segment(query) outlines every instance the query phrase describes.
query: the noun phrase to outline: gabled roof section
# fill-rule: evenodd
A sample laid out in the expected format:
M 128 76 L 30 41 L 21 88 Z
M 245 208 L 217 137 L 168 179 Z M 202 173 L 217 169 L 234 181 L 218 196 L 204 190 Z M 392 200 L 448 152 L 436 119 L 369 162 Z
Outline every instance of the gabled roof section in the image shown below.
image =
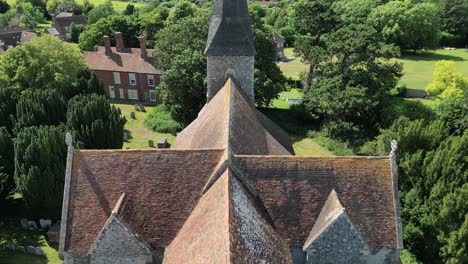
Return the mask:
M 340 215 L 344 212 L 345 208 L 342 205 L 338 198 L 337 192 L 333 189 L 327 199 L 308 237 L 304 245 L 304 249 L 308 248 L 313 241 Z
M 291 256 L 287 245 L 276 232 L 259 211 L 256 203 L 245 189 L 244 185 L 238 180 L 231 168 L 226 168 L 222 174 L 203 196 L 173 241 L 165 250 L 164 263 L 291 263 Z
M 149 49 L 147 50 L 149 58 L 143 59 L 141 57 L 141 49 L 137 48 L 126 48 L 121 52 L 117 52 L 115 47 L 112 47 L 112 52 L 110 56 L 106 56 L 104 47 L 98 47 L 96 51 L 83 51 L 82 53 L 86 62 L 88 67 L 92 70 L 112 71 L 119 72 L 145 73 L 148 74 L 158 74 L 162 73 L 154 66 L 154 60 L 151 56 L 153 50 Z
M 319 216 L 331 191 L 334 189 L 351 220 L 368 245 L 372 248 L 398 248 L 397 240 L 400 235 L 396 231 L 396 218 L 394 193 L 391 171 L 390 161 L 389 157 L 306 157 L 284 156 L 245 156 L 236 155 L 236 164 L 250 183 L 256 189 L 259 196 L 272 220 L 277 231 L 291 245 L 300 246 L 304 245 L 313 227 L 319 221 Z
M 289 155 L 294 154 L 293 149 L 286 132 L 285 132 L 265 116 L 258 111 L 231 79 L 228 79 L 224 86 L 200 112 L 197 119 L 195 120 L 177 136 L 173 148 L 179 149 L 200 148 L 227 148 L 229 153 L 236 154 L 281 155 Z
M 243 0 L 217 0 L 213 2 L 211 19 L 205 53 L 208 56 L 255 56 L 255 49 L 254 45 L 250 19 L 247 7 L 247 1 Z
M 126 197 L 121 218 L 145 241 L 154 249 L 165 247 L 171 242 L 190 214 L 202 195 L 202 190 L 223 154 L 224 150 L 216 149 L 202 150 L 75 150 L 71 170 L 69 193 L 69 203 L 67 217 L 64 250 L 86 253 L 95 240 L 111 214 L 113 206 L 118 202 L 124 192 Z

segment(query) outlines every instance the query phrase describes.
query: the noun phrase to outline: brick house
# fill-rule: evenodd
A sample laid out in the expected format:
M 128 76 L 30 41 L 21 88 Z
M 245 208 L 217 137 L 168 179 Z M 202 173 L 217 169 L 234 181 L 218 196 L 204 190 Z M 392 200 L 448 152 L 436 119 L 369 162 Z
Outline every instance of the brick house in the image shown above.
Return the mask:
M 392 143 L 392 152 L 386 157 L 313 157 L 295 156 L 294 149 L 286 132 L 255 108 L 253 74 L 255 50 L 246 0 L 218 0 L 213 3 L 213 10 L 206 50 L 208 78 L 207 102 L 194 121 L 181 132 L 170 149 L 130 150 L 90 150 L 74 149 L 71 135 L 67 134 L 66 140 L 68 148 L 59 249 L 65 264 L 112 263 L 160 263 L 169 264 L 192 263 L 270 263 L 274 264 L 351 263 L 400 264 L 399 251 L 403 247 L 399 205 L 396 158 L 396 144 Z
M 155 88 L 161 81 L 161 72 L 155 68 L 153 59 L 151 55 L 153 50 L 146 48 L 145 38 L 142 36 L 138 38 L 140 42 L 140 48 L 124 48 L 124 41 L 121 33 L 117 31 L 114 35 L 116 42 L 116 47 L 111 47 L 109 36 L 104 36 L 104 47 L 97 46 L 94 51 L 83 51 L 83 55 L 88 66 L 103 83 L 106 95 L 110 99 L 150 103 L 156 103 L 156 95 Z
M 0 27 L 0 52 L 2 52 L 8 49 L 9 48 L 13 48 L 19 45 L 21 45 L 33 39 L 33 38 L 37 36 L 35 32 L 31 29 L 27 28 L 22 28 L 17 26 L 13 26 L 11 27 Z
M 87 25 L 87 19 L 82 15 L 75 15 L 74 13 L 62 12 L 56 15 L 54 14 L 51 15 L 51 28 L 48 28 L 44 31 L 48 34 L 53 35 L 58 37 L 64 41 L 68 41 L 70 38 L 70 27 L 72 23 L 76 25 Z

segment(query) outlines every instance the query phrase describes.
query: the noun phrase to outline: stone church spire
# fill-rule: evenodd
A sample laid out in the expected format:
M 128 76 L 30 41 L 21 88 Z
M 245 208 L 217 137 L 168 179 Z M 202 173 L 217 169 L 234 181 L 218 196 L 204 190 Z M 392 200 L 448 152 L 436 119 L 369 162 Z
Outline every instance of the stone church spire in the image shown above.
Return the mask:
M 228 77 L 232 77 L 253 103 L 254 101 L 254 91 L 253 82 L 255 49 L 254 45 L 250 19 L 246 0 L 213 0 L 212 13 L 207 43 L 205 53 L 207 56 L 207 64 L 208 86 L 207 96 L 208 102 L 223 86 Z

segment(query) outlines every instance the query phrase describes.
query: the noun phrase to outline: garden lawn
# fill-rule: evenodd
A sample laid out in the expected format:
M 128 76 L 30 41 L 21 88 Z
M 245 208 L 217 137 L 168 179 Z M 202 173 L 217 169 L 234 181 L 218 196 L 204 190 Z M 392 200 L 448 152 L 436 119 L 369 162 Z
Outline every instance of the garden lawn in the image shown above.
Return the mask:
M 293 144 L 294 151 L 297 156 L 333 156 L 334 154 L 314 141 L 314 140 L 307 137 L 295 135 L 290 135 L 290 139 Z
M 284 52 L 285 56 L 288 57 L 288 60 L 284 62 L 280 62 L 278 65 L 281 70 L 285 76 L 291 77 L 298 80 L 301 72 L 306 72 L 308 68 L 307 65 L 302 62 L 301 63 L 300 57 L 293 57 L 293 48 L 286 48 Z
M 437 61 L 443 60 L 454 61 L 458 70 L 466 77 L 468 77 L 468 52 L 463 49 L 459 49 L 451 51 L 446 50 L 424 51 L 426 52 L 420 51 L 415 54 L 411 53 L 404 53 L 399 60 L 404 65 L 404 75 L 399 83 L 404 84 L 408 87 L 407 88 L 423 90 L 433 79 L 433 72 Z
M 122 113 L 126 116 L 127 122 L 124 127 L 124 131 L 127 135 L 128 141 L 124 142 L 123 149 L 146 149 L 150 148 L 148 145 L 148 140 L 153 140 L 155 145 L 156 146 L 159 139 L 166 137 L 171 145 L 174 142 L 175 138 L 173 135 L 164 133 L 158 133 L 151 130 L 145 127 L 144 121 L 148 115 L 153 109 L 155 107 L 145 106 L 146 112 L 134 111 L 134 104 L 122 104 L 112 104 L 115 106 L 120 108 Z M 135 112 L 136 119 L 130 119 L 130 112 Z
M 281 92 L 278 98 L 273 100 L 272 102 L 272 106 L 275 108 L 284 109 L 289 109 L 291 105 L 287 101 L 287 99 L 302 99 L 303 95 L 302 91 L 297 89 L 292 89 L 289 91 Z
M 125 10 L 127 5 L 130 4 L 134 5 L 136 9 L 144 6 L 146 5 L 146 3 L 137 1 L 139 2 L 126 1 L 128 2 L 122 1 L 112 1 L 113 6 L 116 11 L 123 11 Z M 96 6 L 102 4 L 106 2 L 106 0 L 90 0 L 88 1 Z M 83 5 L 84 0 L 76 0 L 77 3 L 81 5 Z
M 30 264 L 40 264 L 45 263 L 56 264 L 63 263 L 59 258 L 57 249 L 58 245 L 57 244 L 49 245 L 45 237 L 45 233 L 37 231 L 25 230 L 21 228 L 19 219 L 13 218 L 15 219 L 0 219 L 6 223 L 0 227 L 0 263 Z M 30 245 L 38 247 L 41 247 L 45 254 L 43 257 L 30 255 L 6 249 L 6 247 L 9 243 L 13 243 L 15 247 L 20 246 L 24 246 L 25 248 Z

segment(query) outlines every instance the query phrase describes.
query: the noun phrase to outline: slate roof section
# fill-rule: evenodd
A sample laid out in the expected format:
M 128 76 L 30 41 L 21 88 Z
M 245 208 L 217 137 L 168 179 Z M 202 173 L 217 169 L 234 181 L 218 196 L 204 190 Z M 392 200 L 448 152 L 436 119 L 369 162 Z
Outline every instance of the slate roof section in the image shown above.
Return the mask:
M 179 133 L 172 148 L 180 149 L 195 148 L 228 148 L 229 152 L 235 154 L 284 155 L 290 155 L 295 153 L 286 132 L 284 131 L 256 109 L 255 107 L 230 78 L 224 86 L 200 112 L 197 118 L 185 129 Z
M 111 214 L 112 208 L 117 202 L 122 193 L 126 193 L 125 213 L 121 215 L 123 220 L 128 223 L 137 234 L 154 249 L 167 246 L 173 239 L 186 220 L 201 197 L 203 188 L 223 153 L 223 150 L 210 150 L 75 150 L 73 158 L 65 249 L 64 251 L 87 252 Z
M 389 157 L 376 158 L 360 157 L 306 157 L 284 156 L 235 156 L 238 167 L 256 190 L 268 213 L 271 217 L 278 232 L 291 245 L 303 246 L 316 222 L 330 192 L 334 189 L 353 223 L 371 248 L 397 248 L 396 217 L 393 196 L 393 189 Z
M 250 18 L 248 14 L 247 4 L 247 0 L 215 0 L 213 2 L 211 19 L 205 53 L 208 56 L 255 56 L 255 50 Z
M 87 25 L 87 21 L 85 17 L 82 15 L 74 15 L 73 13 L 61 12 L 54 19 L 55 23 L 52 27 L 56 28 L 59 33 L 65 35 L 68 31 L 69 33 L 69 27 L 70 27 L 72 23 L 77 24 L 83 25 Z
M 145 73 L 148 74 L 160 74 L 161 72 L 154 67 L 154 59 L 150 57 L 146 59 L 141 59 L 141 49 L 137 48 L 126 48 L 121 52 L 117 52 L 115 47 L 112 47 L 112 53 L 108 58 L 105 54 L 105 47 L 98 47 L 98 51 L 82 51 L 85 60 L 88 66 L 91 70 L 95 70 L 119 72 Z M 148 55 L 151 56 L 152 53 L 153 49 L 148 49 Z
M 19 44 L 23 44 L 33 39 L 33 38 L 37 36 L 37 34 L 30 29 L 28 28 L 23 28 L 16 26 L 12 27 L 1 27 L 0 30 L 0 43 L 2 43 L 2 46 L 7 47 L 11 46 L 15 47 Z

